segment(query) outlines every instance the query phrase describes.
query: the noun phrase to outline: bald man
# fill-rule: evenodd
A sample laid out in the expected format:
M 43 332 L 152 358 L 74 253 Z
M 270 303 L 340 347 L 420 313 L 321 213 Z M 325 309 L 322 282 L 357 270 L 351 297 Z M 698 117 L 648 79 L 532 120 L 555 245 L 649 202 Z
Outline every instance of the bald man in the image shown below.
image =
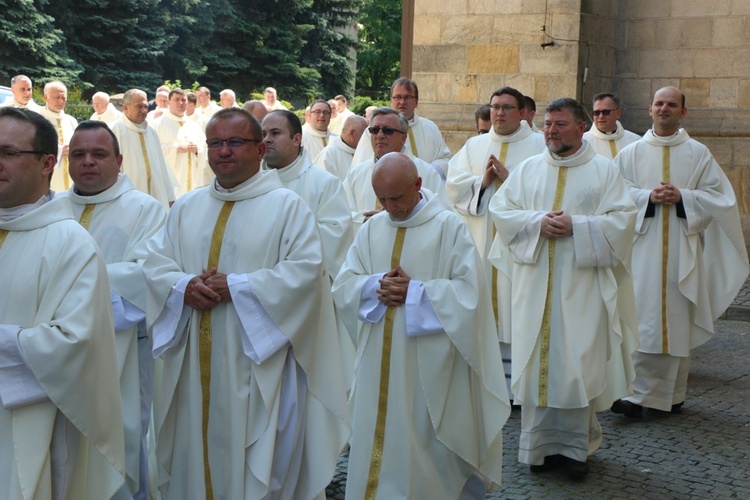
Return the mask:
M 264 119 L 268 111 L 264 104 L 257 100 L 246 101 L 243 105 L 243 110 L 247 111 L 253 115 L 260 123 Z
M 91 116 L 90 120 L 102 121 L 110 125 L 120 117 L 121 112 L 116 109 L 112 103 L 111 105 L 109 95 L 104 92 L 97 92 L 92 97 L 92 105 L 94 109 L 94 113 Z
M 350 451 L 347 495 L 353 498 L 375 497 L 382 498 L 484 498 L 485 492 L 501 484 L 502 428 L 510 411 L 500 363 L 500 355 L 482 263 L 465 224 L 433 194 L 421 188 L 422 182 L 413 160 L 402 153 L 389 153 L 380 158 L 372 175 L 372 187 L 384 209 L 361 228 L 333 285 L 335 303 L 357 345 L 357 361 L 351 398 L 353 432 Z
M 367 120 L 363 117 L 351 114 L 345 121 L 342 129 L 341 136 L 332 138 L 331 142 L 320 153 L 317 158 L 317 165 L 337 176 L 340 180 L 344 181 L 348 172 L 352 165 L 352 159 L 358 143 L 368 125 Z

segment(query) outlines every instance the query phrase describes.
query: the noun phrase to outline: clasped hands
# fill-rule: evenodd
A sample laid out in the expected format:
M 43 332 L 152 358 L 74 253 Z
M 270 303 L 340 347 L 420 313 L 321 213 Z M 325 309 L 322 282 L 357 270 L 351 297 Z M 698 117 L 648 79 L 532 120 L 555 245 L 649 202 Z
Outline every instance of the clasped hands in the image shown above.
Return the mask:
M 651 191 L 650 198 L 651 203 L 656 204 L 673 205 L 679 203 L 681 200 L 681 195 L 680 190 L 673 185 L 662 181 L 660 186 Z
M 490 155 L 485 168 L 485 172 L 482 181 L 482 189 L 486 189 L 488 187 L 498 178 L 502 183 L 507 179 L 509 172 L 505 166 L 493 155 Z
M 196 144 L 192 142 L 188 142 L 190 143 L 182 144 L 178 144 L 177 149 L 178 152 L 188 152 L 197 154 L 198 152 L 198 148 Z
M 386 306 L 399 306 L 404 304 L 406 299 L 409 283 L 411 278 L 406 274 L 400 266 L 399 266 L 385 274 L 383 278 L 379 280 L 381 287 L 377 292 L 379 296 L 378 300 L 382 301 Z
M 202 274 L 194 277 L 189 281 L 185 289 L 184 300 L 185 304 L 199 311 L 203 312 L 211 309 L 222 302 L 232 301 L 227 282 L 227 275 L 222 273 L 218 273 L 216 268 L 213 268 L 208 271 L 204 269 Z
M 556 239 L 570 236 L 573 234 L 572 219 L 570 215 L 565 215 L 562 210 L 558 210 L 546 214 L 543 218 L 541 224 L 541 234 L 546 237 L 552 239 Z

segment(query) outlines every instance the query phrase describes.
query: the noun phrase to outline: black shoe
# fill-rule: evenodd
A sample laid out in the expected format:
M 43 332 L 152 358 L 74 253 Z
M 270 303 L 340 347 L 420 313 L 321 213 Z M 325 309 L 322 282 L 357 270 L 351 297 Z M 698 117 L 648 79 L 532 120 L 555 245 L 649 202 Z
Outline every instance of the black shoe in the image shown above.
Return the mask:
M 625 417 L 630 418 L 638 419 L 642 418 L 643 408 L 641 405 L 638 405 L 628 401 L 620 400 L 616 400 L 612 405 L 610 410 L 614 413 L 619 414 L 623 414 Z
M 675 414 L 679 414 L 681 413 L 681 409 L 684 403 L 683 401 L 682 403 L 680 403 L 672 405 L 670 413 Z
M 576 460 L 566 457 L 565 457 L 565 465 L 566 473 L 569 479 L 576 482 L 580 482 L 585 479 L 589 471 L 589 465 L 585 462 L 580 462 Z
M 533 473 L 539 473 L 546 472 L 552 470 L 559 465 L 562 461 L 564 457 L 558 454 L 557 455 L 545 456 L 543 465 L 530 465 L 530 471 Z

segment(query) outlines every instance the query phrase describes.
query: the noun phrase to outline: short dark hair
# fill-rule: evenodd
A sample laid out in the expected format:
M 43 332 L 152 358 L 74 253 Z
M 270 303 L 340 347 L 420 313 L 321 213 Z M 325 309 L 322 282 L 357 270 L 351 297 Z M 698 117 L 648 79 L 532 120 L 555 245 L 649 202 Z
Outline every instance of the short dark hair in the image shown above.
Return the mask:
M 186 97 L 188 102 L 195 104 L 197 103 L 196 93 L 190 92 L 190 91 L 185 93 Z
M 34 127 L 35 131 L 32 141 L 33 150 L 38 151 L 42 151 L 46 154 L 57 156 L 58 152 L 58 134 L 54 126 L 45 117 L 40 114 L 30 110 L 21 108 L 5 107 L 0 107 L 0 119 L 5 118 L 12 118 L 30 124 Z
M 175 94 L 182 95 L 186 95 L 185 91 L 179 88 L 171 89 L 168 95 L 168 99 L 171 100 L 171 97 Z
M 267 116 L 272 115 L 278 115 L 283 116 L 286 120 L 288 124 L 290 131 L 290 137 L 293 137 L 298 134 L 302 134 L 302 126 L 299 118 L 292 111 L 280 109 L 269 112 Z M 319 102 L 323 102 L 330 107 L 326 101 L 320 100 L 312 104 Z
M 116 157 L 120 155 L 120 147 L 117 138 L 113 132 L 106 123 L 102 121 L 92 120 L 86 120 L 79 123 L 75 130 L 73 135 L 80 131 L 92 130 L 101 129 L 105 130 L 108 134 L 111 137 L 114 151 Z
M 315 105 L 321 103 L 325 104 L 328 108 L 329 112 L 333 112 L 332 111 L 330 104 L 329 105 L 328 101 L 322 99 L 318 99 L 316 100 L 310 104 L 310 108 L 311 110 L 314 106 Z
M 216 123 L 214 122 L 224 119 L 230 119 L 238 116 L 248 121 L 250 125 L 253 139 L 262 140 L 262 128 L 259 121 L 251 114 L 242 108 L 232 107 L 228 108 L 223 108 L 215 113 L 213 115 L 208 122 L 205 129 L 207 131 Z
M 602 100 L 608 98 L 612 99 L 619 110 L 620 106 L 620 101 L 619 97 L 612 93 L 597 93 L 593 98 L 594 105 L 597 101 Z
M 389 90 L 389 97 L 392 97 L 393 93 L 393 89 L 397 86 L 404 86 L 410 88 L 414 91 L 414 96 L 418 101 L 419 97 L 418 92 L 418 87 L 415 81 L 405 77 L 401 77 L 394 81 L 391 86 Z
M 490 111 L 491 109 L 489 104 L 484 104 L 478 108 L 475 112 L 475 123 L 477 126 L 480 119 L 487 121 L 491 119 Z
M 524 99 L 524 106 L 526 110 L 534 111 L 535 112 L 537 108 L 536 109 L 536 104 L 535 100 L 531 97 L 525 94 Z
M 579 124 L 585 121 L 585 112 L 584 108 L 577 100 L 570 98 L 558 98 L 549 103 L 546 109 L 547 113 L 555 111 L 560 111 L 564 109 L 570 110 L 577 124 Z
M 499 89 L 494 92 L 491 96 L 490 101 L 491 101 L 493 97 L 504 95 L 510 95 L 516 99 L 518 109 L 521 110 L 525 109 L 525 97 L 521 92 L 514 88 L 506 86 Z

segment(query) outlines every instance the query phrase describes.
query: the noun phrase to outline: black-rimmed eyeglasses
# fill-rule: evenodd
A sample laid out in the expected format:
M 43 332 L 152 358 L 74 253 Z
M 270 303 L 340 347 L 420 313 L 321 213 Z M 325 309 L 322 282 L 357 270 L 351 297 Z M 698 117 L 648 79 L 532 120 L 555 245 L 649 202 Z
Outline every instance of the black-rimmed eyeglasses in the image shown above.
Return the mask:
M 206 142 L 208 149 L 218 149 L 222 147 L 223 143 L 227 142 L 226 143 L 228 147 L 234 149 L 239 148 L 243 146 L 247 143 L 259 143 L 263 141 L 256 139 L 248 139 L 236 137 L 226 139 L 207 139 Z
M 53 154 L 42 151 L 34 150 L 26 150 L 4 149 L 0 149 L 0 160 L 4 160 L 9 161 L 14 160 L 18 158 L 23 154 L 33 154 L 42 155 Z
M 608 116 L 614 111 L 616 110 L 612 109 L 604 109 L 602 110 L 594 110 L 593 113 L 594 116 L 598 116 L 602 115 L 604 116 Z

